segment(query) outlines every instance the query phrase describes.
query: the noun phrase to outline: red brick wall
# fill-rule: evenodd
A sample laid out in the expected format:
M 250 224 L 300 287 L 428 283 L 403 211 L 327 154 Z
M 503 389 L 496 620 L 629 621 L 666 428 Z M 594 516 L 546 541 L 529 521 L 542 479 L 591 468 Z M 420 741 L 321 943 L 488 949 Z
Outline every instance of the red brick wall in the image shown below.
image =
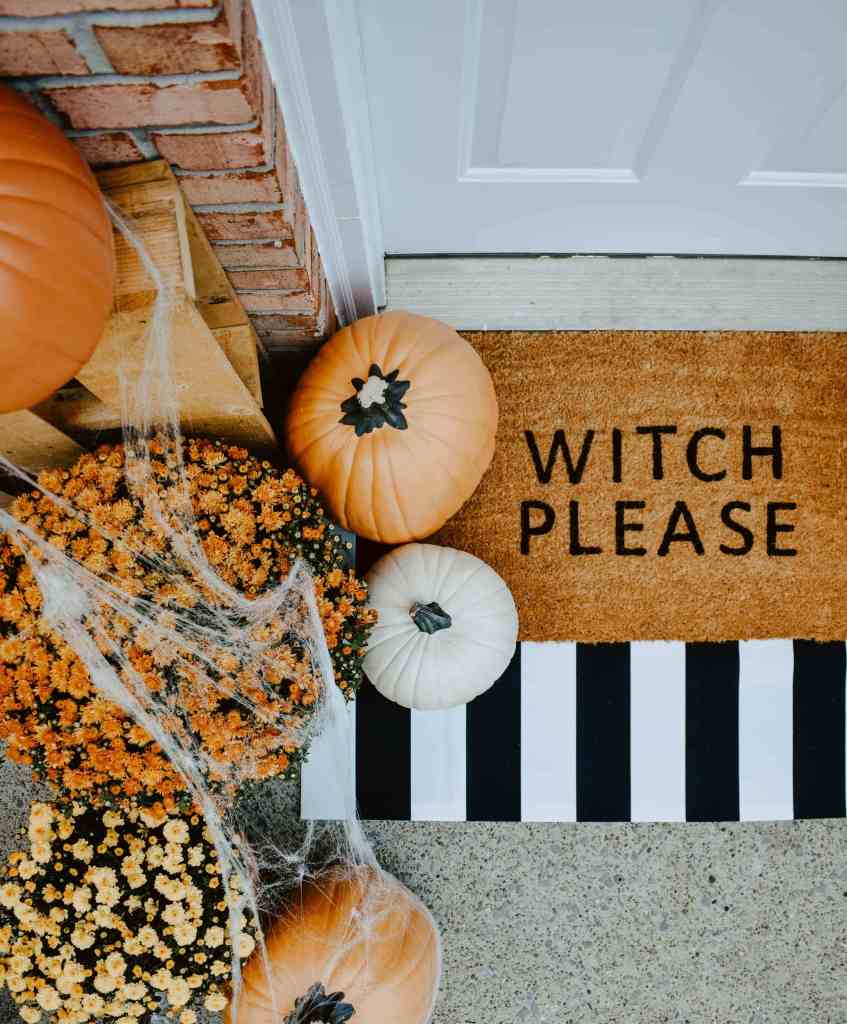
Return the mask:
M 162 156 L 170 162 L 262 338 L 270 346 L 311 345 L 335 330 L 335 316 L 280 113 L 262 53 L 249 0 L 5 0 L 0 0 L 0 73 L 63 127 L 93 167 L 112 166 Z

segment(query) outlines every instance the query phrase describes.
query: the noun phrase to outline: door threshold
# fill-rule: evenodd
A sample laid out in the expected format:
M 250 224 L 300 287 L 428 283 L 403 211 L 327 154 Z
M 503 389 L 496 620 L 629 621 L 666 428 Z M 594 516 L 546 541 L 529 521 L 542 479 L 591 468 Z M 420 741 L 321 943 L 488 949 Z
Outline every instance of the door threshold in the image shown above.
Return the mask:
M 464 330 L 696 330 L 847 331 L 847 259 L 825 258 L 718 256 L 709 257 L 663 256 L 483 256 L 445 257 L 419 256 L 386 258 L 387 306 L 431 316 Z

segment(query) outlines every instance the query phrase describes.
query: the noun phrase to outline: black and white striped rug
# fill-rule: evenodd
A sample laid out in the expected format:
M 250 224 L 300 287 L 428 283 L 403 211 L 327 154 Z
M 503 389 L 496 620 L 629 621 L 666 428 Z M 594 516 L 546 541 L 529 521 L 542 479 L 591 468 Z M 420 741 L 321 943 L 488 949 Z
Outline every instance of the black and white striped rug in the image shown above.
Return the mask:
M 385 700 L 367 683 L 349 710 L 350 764 L 360 816 L 367 819 L 549 821 L 721 821 L 835 817 L 845 816 L 845 685 L 847 662 L 844 643 L 771 640 L 715 643 L 642 642 L 627 644 L 520 643 L 505 674 L 488 692 L 466 706 L 439 712 L 411 712 Z M 302 774 L 302 817 L 327 820 L 344 816 L 343 803 L 335 787 L 328 785 L 332 756 L 319 739 Z

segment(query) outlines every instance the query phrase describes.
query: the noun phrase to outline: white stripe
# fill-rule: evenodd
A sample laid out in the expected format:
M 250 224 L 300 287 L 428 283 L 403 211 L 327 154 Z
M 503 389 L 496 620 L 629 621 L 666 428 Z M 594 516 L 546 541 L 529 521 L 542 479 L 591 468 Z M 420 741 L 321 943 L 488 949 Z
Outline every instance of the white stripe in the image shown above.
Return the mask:
M 355 702 L 350 702 L 344 708 L 338 707 L 338 719 L 328 718 L 321 733 L 313 740 L 308 757 L 301 770 L 301 820 L 349 820 L 355 816 L 356 792 L 355 752 L 356 748 L 356 715 Z
M 740 642 L 739 750 L 740 820 L 791 820 L 793 816 L 793 645 L 789 640 L 756 640 Z
M 521 716 L 521 815 L 523 821 L 576 821 L 576 643 L 539 643 L 523 642 L 521 647 L 522 695 Z
M 630 647 L 631 693 L 631 820 L 636 821 L 685 821 L 685 644 L 680 642 L 632 642 Z
M 466 819 L 466 704 L 453 708 L 429 711 L 411 710 L 411 820 L 461 821 Z

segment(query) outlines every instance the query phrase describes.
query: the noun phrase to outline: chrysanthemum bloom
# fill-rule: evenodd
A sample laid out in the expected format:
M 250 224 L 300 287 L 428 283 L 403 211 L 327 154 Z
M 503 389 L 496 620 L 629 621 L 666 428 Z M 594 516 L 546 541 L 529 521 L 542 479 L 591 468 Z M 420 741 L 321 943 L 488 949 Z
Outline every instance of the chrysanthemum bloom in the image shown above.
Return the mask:
M 123 446 L 105 446 L 80 458 L 69 470 L 43 472 L 39 483 L 67 507 L 37 492 L 16 499 L 13 516 L 70 558 L 71 575 L 90 603 L 83 625 L 126 689 L 140 696 L 159 725 L 214 786 L 227 787 L 249 778 L 284 775 L 302 754 L 304 724 L 312 714 L 321 689 L 303 634 L 306 609 L 297 605 L 253 622 L 238 603 L 250 605 L 285 580 L 298 556 L 312 568 L 317 609 L 339 687 L 351 697 L 361 680 L 361 660 L 376 613 L 365 609 L 366 587 L 345 565 L 345 544 L 324 514 L 317 497 L 291 469 L 282 473 L 238 448 L 205 441 L 185 441 L 182 479 L 173 449 L 152 441 L 147 487 L 161 505 L 144 501 L 128 487 Z M 76 650 L 44 620 L 42 593 L 24 554 L 8 538 L 0 541 L 0 734 L 9 756 L 66 792 L 113 802 L 133 798 L 169 809 L 186 803 L 184 778 L 143 726 L 97 689 Z M 180 515 L 178 480 L 186 481 L 194 523 L 189 533 L 170 528 Z M 195 539 L 202 555 L 180 546 Z M 98 590 L 97 579 L 106 581 L 115 591 Z
M 25 1022 L 35 1024 L 54 1015 L 70 1024 L 111 1017 L 131 1024 L 157 1010 L 183 1011 L 189 1004 L 226 1006 L 225 986 L 231 972 L 228 907 L 220 886 L 220 872 L 215 849 L 200 817 L 153 816 L 147 809 L 129 805 L 119 814 L 73 802 L 32 804 L 28 834 L 45 832 L 50 855 L 44 864 L 33 861 L 34 842 L 11 855 L 0 888 L 0 972 Z M 254 949 L 253 928 L 240 905 L 242 897 L 234 877 L 229 883 L 236 919 L 241 921 L 238 956 L 245 959 Z M 169 847 L 172 865 L 161 869 L 154 851 Z M 199 851 L 201 869 L 188 864 L 189 851 Z M 79 857 L 84 845 L 95 849 L 94 857 Z

